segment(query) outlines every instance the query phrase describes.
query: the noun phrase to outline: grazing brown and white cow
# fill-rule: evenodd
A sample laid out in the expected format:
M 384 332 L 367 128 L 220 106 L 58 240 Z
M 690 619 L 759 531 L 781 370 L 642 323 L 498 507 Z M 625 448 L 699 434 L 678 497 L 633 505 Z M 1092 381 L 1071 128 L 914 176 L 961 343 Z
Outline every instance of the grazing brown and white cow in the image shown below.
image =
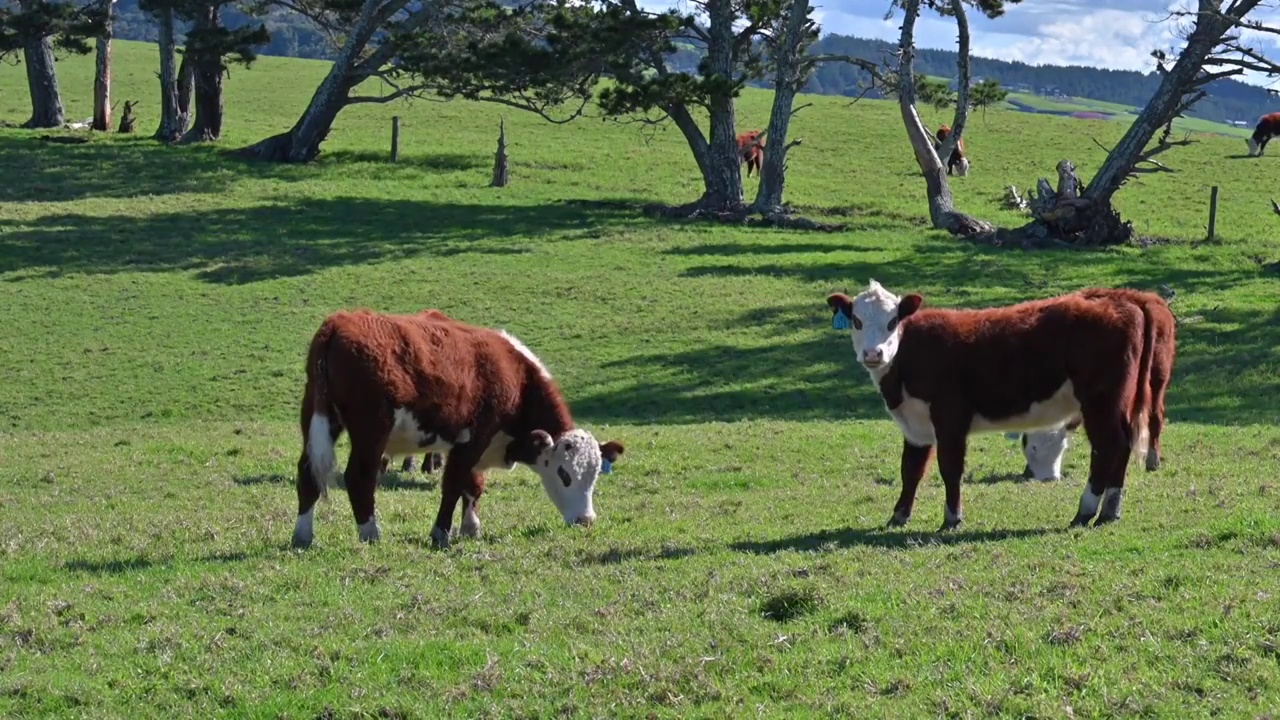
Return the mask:
M 351 449 L 344 477 L 360 540 L 370 542 L 379 539 L 374 500 L 379 470 L 385 458 L 426 451 L 447 453 L 441 484 L 442 502 L 431 535 L 436 546 L 448 546 L 454 511 L 460 499 L 464 508 L 460 533 L 473 537 L 479 534 L 478 506 L 486 470 L 526 464 L 540 476 L 544 489 L 567 524 L 589 525 L 594 519 L 593 492 L 598 475 L 622 454 L 620 442 L 598 443 L 589 431 L 575 427 L 568 408 L 544 364 L 521 342 L 505 332 L 472 326 L 429 312 L 400 316 L 360 310 L 334 313 L 324 320 L 310 343 L 301 412 L 302 448 L 297 475 L 298 516 L 293 536 L 294 546 L 307 547 L 312 542 L 314 504 L 325 494 L 336 464 L 334 444 L 344 430 L 349 434 Z
M 1171 377 L 1176 351 L 1176 321 L 1165 300 L 1157 294 L 1126 288 L 1092 288 L 1078 292 L 1082 296 L 1091 299 L 1103 299 L 1134 304 L 1145 309 L 1148 321 L 1153 324 L 1153 340 L 1155 344 L 1149 378 L 1151 398 L 1148 426 L 1150 439 L 1146 455 L 1146 471 L 1157 471 L 1161 464 L 1160 438 L 1164 423 L 1164 404 L 1166 391 Z M 1067 448 L 1069 435 L 1080 426 L 1082 420 L 1078 417 L 1062 427 L 1022 435 L 1022 444 L 1025 460 L 1024 477 L 1042 480 L 1055 480 L 1059 478 L 1062 458 Z
M 1246 141 L 1250 156 L 1261 156 L 1270 139 L 1280 134 L 1280 111 L 1262 115 L 1256 124 L 1253 135 Z
M 736 141 L 741 160 L 746 163 L 748 177 L 750 178 L 753 166 L 757 173 L 759 173 L 762 161 L 765 142 L 761 135 L 760 131 L 748 131 L 737 136 Z
M 965 153 L 963 138 L 960 138 L 950 156 L 946 159 L 948 175 L 955 174 L 962 177 L 966 176 L 971 163 Z M 941 149 L 942 144 L 950 134 L 951 130 L 949 126 L 944 124 L 940 126 L 936 132 L 936 149 Z
M 1079 293 L 1003 307 L 970 310 L 920 309 L 924 299 L 916 293 L 898 297 L 874 281 L 853 299 L 842 293 L 828 295 L 828 306 L 848 319 L 855 355 L 870 375 L 904 437 L 901 465 L 902 490 L 889 525 L 898 527 L 910 520 L 917 488 L 936 446 L 946 495 L 942 531 L 962 524 L 961 486 L 968 436 L 975 432 L 1047 429 L 1080 416 L 1093 450 L 1089 477 L 1072 526 L 1086 525 L 1097 516 L 1096 525 L 1118 520 L 1127 466 L 1132 451 L 1142 456 L 1147 448 L 1154 324 L 1143 306 L 1082 297 Z
M 1061 479 L 1061 465 L 1070 441 L 1070 435 L 1082 424 L 1082 419 L 1077 416 L 1061 426 L 1049 429 L 1026 432 L 1021 435 L 1021 445 L 1025 462 L 1022 478 L 1048 482 Z

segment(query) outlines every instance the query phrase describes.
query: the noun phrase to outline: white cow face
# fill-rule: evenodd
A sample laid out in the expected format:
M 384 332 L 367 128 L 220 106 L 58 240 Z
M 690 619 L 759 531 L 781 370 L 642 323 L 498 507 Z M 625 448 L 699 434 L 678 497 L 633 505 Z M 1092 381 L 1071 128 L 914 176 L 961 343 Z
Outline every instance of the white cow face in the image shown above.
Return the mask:
M 1247 139 L 1248 153 L 1251 156 L 1256 156 L 1260 154 L 1260 144 L 1253 138 L 1251 137 Z
M 1022 448 L 1026 463 L 1024 478 L 1045 481 L 1060 480 L 1062 460 L 1069 443 L 1069 431 L 1063 427 L 1051 430 L 1025 433 L 1022 437 Z
M 566 524 L 590 526 L 596 517 L 593 506 L 593 494 L 596 481 L 607 464 L 614 462 L 623 451 L 622 445 L 616 442 L 598 443 L 591 433 L 583 429 L 572 429 L 554 439 L 547 433 L 540 430 L 534 431 L 535 442 L 540 449 L 532 466 L 541 478 L 544 489 L 561 514 Z
M 836 313 L 842 313 L 848 318 L 856 359 L 874 376 L 888 368 L 896 356 L 901 333 L 900 322 L 916 312 L 924 301 L 919 294 L 910 294 L 901 298 L 891 293 L 872 279 L 868 288 L 852 299 L 839 292 L 828 297 L 828 303 Z

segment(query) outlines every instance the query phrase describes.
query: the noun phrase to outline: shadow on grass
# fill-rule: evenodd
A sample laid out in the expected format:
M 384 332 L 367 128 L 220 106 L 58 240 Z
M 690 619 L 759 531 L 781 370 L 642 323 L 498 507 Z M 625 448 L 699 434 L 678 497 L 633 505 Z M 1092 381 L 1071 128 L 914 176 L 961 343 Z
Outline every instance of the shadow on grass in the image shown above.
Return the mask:
M 188 563 L 207 564 L 240 562 L 251 558 L 252 554 L 242 551 L 233 551 L 229 552 L 218 552 L 198 558 L 171 558 L 154 559 L 143 557 L 108 559 L 72 559 L 63 564 L 63 570 L 99 575 L 119 575 Z
M 1065 527 L 1058 529 L 1046 528 L 1042 529 L 975 531 L 958 531 L 932 533 L 877 529 L 856 529 L 832 530 L 766 541 L 742 541 L 730 544 L 730 548 L 736 551 L 751 554 L 774 554 L 787 551 L 808 552 L 833 548 L 842 549 L 858 547 L 871 547 L 891 549 L 910 549 L 933 546 L 993 542 L 1039 537 L 1067 531 Z
M 595 422 L 620 422 L 644 424 L 680 424 L 767 418 L 791 420 L 887 418 L 883 405 L 864 371 L 853 363 L 847 337 L 828 330 L 808 339 L 747 346 L 719 343 L 682 351 L 661 351 L 641 354 L 603 364 L 603 369 L 621 376 L 639 378 L 633 385 L 571 399 L 574 416 Z M 792 307 L 751 310 L 742 321 L 791 314 Z M 807 324 L 821 326 L 830 316 L 819 309 Z
M 457 153 L 440 153 L 428 155 L 421 155 L 401 153 L 396 163 L 391 165 L 388 152 L 338 150 L 324 153 L 317 165 L 321 167 L 332 164 L 369 163 L 385 165 L 389 168 L 417 168 L 437 172 L 457 172 L 477 169 L 488 166 L 492 160 L 484 155 L 477 155 Z
M 603 367 L 643 381 L 572 400 L 575 414 L 592 421 L 673 424 L 752 419 L 807 420 L 888 419 L 881 402 L 864 373 L 853 361 L 846 334 L 829 329 L 830 314 L 823 297 L 831 289 L 844 288 L 853 291 L 872 277 L 899 293 L 923 289 L 926 305 L 973 306 L 989 305 L 991 278 L 996 275 L 1005 290 L 1023 298 L 1044 297 L 1091 284 L 1087 280 L 1064 287 L 1062 277 L 1087 278 L 1078 252 L 1022 253 L 949 244 L 925 245 L 910 257 L 878 263 L 843 260 L 754 263 L 753 254 L 777 259 L 782 253 L 771 245 L 741 244 L 740 263 L 698 267 L 685 271 L 685 277 L 743 278 L 768 274 L 817 284 L 812 302 L 753 309 L 727 321 L 735 327 L 748 328 L 760 338 L 641 353 L 608 363 Z M 1165 398 L 1168 421 L 1236 425 L 1280 422 L 1280 371 L 1280 309 L 1216 308 L 1178 325 L 1174 374 Z M 1126 286 L 1153 291 L 1164 283 L 1176 288 L 1180 298 L 1259 281 L 1262 271 L 1249 267 L 1171 266 L 1157 254 L 1150 261 L 1124 263 Z M 671 251 L 683 255 L 730 255 L 731 246 L 719 243 Z M 828 246 L 817 242 L 801 244 L 800 253 Z M 1120 262 L 1107 253 L 1096 253 L 1097 262 Z M 1171 306 L 1176 315 L 1185 315 L 1176 298 Z
M 431 479 L 390 471 L 382 477 L 379 483 L 379 488 L 393 490 L 406 490 L 433 491 L 439 487 L 439 479 Z M 258 475 L 240 476 L 232 478 L 235 484 L 248 487 L 260 485 L 277 485 L 291 487 L 295 485 L 296 479 L 294 475 L 274 474 L 262 474 Z M 346 492 L 340 477 L 337 483 L 330 489 Z
M 402 154 L 398 162 L 392 165 L 386 153 L 339 151 L 323 154 L 318 162 L 302 166 L 266 163 L 249 163 L 223 158 L 219 147 L 167 146 L 142 137 L 100 139 L 81 145 L 55 145 L 38 141 L 38 134 L 22 132 L 0 135 L 0 171 L 8 177 L 21 177 L 24 181 L 4 183 L 0 188 L 0 201 L 70 201 L 88 198 L 123 198 L 191 193 L 217 193 L 246 178 L 266 178 L 286 182 L 307 180 L 332 172 L 331 165 L 360 163 L 381 165 L 389 178 L 424 172 L 441 173 L 476 170 L 491 162 L 485 155 L 442 153 L 428 155 Z
M 194 272 L 197 278 L 213 284 L 236 285 L 282 277 L 300 276 L 328 268 L 433 255 L 482 254 L 522 254 L 529 239 L 594 232 L 603 225 L 624 220 L 624 213 L 601 208 L 592 210 L 563 206 L 468 205 L 349 197 L 302 200 L 249 207 L 202 209 L 142 216 L 97 216 L 74 213 L 47 216 L 29 221 L 0 220 L 0 273 L 15 273 L 16 277 L 57 277 L 70 273 L 165 272 Z
M 696 555 L 699 550 L 689 547 L 682 547 L 668 546 L 657 550 L 638 548 L 620 548 L 614 547 L 604 551 L 585 553 L 580 557 L 580 563 L 590 565 L 609 565 L 634 562 L 642 562 L 680 559 Z
M 294 477 L 281 474 L 258 474 L 260 475 L 240 476 L 233 477 L 233 482 L 238 485 L 245 486 L 270 485 L 286 485 L 291 486 L 296 482 Z

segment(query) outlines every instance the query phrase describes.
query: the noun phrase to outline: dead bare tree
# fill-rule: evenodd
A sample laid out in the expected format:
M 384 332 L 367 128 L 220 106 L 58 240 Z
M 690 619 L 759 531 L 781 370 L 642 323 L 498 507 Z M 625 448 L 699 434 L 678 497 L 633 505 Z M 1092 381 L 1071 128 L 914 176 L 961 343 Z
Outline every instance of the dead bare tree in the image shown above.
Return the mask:
M 947 157 L 961 137 L 968 109 L 969 77 L 969 35 L 965 4 L 973 5 L 989 15 L 1002 11 L 1000 0 L 894 0 L 904 11 L 897 69 L 900 107 L 909 138 L 927 184 L 932 226 L 982 242 L 1031 246 L 1058 245 L 1107 245 L 1128 242 L 1133 236 L 1132 224 L 1122 220 L 1111 204 L 1113 197 L 1128 179 L 1144 173 L 1174 171 L 1154 157 L 1170 149 L 1194 142 L 1189 135 L 1172 141 L 1172 123 L 1205 95 L 1205 87 L 1216 80 L 1239 75 L 1248 70 L 1280 76 L 1280 66 L 1244 42 L 1244 32 L 1280 35 L 1280 29 L 1247 17 L 1264 5 L 1263 0 L 1187 0 L 1196 6 L 1170 12 L 1168 20 L 1176 22 L 1185 43 L 1170 66 L 1166 52 L 1153 52 L 1162 84 L 1086 186 L 1076 177 L 1074 165 L 1068 160 L 1059 161 L 1057 189 L 1042 179 L 1038 185 L 1038 196 L 1030 200 L 1033 222 L 1012 230 L 1000 230 L 955 210 L 940 157 Z M 923 5 L 956 18 L 959 43 L 959 83 L 955 118 L 950 136 L 936 151 L 915 110 L 913 72 L 914 26 Z M 1148 145 L 1159 130 L 1164 129 L 1154 148 Z
M 899 108 L 917 163 L 925 177 L 930 216 L 933 227 L 947 230 L 953 234 L 968 237 L 984 236 L 995 232 L 992 225 L 956 210 L 947 178 L 947 167 L 944 158 L 948 158 L 960 140 L 967 121 L 970 79 L 969 66 L 970 33 L 963 0 L 949 0 L 949 10 L 955 17 L 958 30 L 958 89 L 951 131 L 939 147 L 935 147 L 934 136 L 924 126 L 915 106 L 916 86 L 914 68 L 914 26 L 920 12 L 922 0 L 903 0 L 905 15 L 900 37 L 897 73 Z

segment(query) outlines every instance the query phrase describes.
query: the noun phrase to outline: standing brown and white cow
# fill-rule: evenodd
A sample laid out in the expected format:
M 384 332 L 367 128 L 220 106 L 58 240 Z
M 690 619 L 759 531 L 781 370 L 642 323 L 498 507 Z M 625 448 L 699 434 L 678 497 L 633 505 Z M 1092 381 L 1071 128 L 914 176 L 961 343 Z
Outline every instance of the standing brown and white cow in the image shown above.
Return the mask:
M 942 531 L 962 524 L 961 486 L 968 438 L 970 433 L 1055 428 L 1079 414 L 1093 450 L 1089 477 L 1072 526 L 1118 521 L 1127 466 L 1132 451 L 1142 457 L 1147 449 L 1154 324 L 1144 306 L 1086 298 L 1076 294 L 1002 307 L 972 310 L 920 309 L 924 299 L 916 293 L 898 297 L 873 280 L 855 299 L 838 292 L 827 297 L 830 308 L 848 318 L 855 355 L 870 375 L 904 439 L 901 463 L 902 489 L 889 526 L 905 525 L 912 512 L 916 491 L 936 447 L 946 495 Z
M 344 477 L 360 540 L 371 543 L 379 538 L 374 502 L 377 479 L 385 458 L 427 451 L 447 453 L 441 484 L 442 500 L 431 536 L 438 547 L 448 546 L 454 511 L 460 500 L 463 506 L 462 535 L 479 535 L 478 507 L 486 470 L 526 464 L 540 476 L 544 489 L 567 524 L 589 525 L 596 517 L 592 500 L 597 477 L 624 452 L 620 442 L 598 443 L 589 431 L 575 427 L 568 408 L 544 364 L 521 342 L 507 333 L 457 322 L 435 311 L 400 316 L 360 310 L 333 313 L 321 325 L 310 343 L 301 411 L 303 443 L 297 474 L 298 515 L 292 544 L 304 548 L 312 543 L 314 504 L 326 491 L 336 464 L 334 444 L 344 431 L 349 434 L 351 449 Z
M 1259 119 L 1251 136 L 1247 141 L 1247 147 L 1251 156 L 1260 156 L 1264 153 L 1265 149 L 1271 138 L 1280 135 L 1280 112 L 1273 112 L 1262 115 Z
M 962 177 L 966 176 L 970 167 L 970 162 L 966 154 L 962 138 L 957 141 L 955 147 L 948 158 L 942 159 L 946 163 L 948 175 L 954 174 Z M 935 149 L 940 150 L 942 144 L 950 134 L 951 128 L 944 124 L 938 128 L 935 135 L 936 139 Z
M 1150 375 L 1150 387 L 1151 399 L 1149 421 L 1150 438 L 1146 456 L 1146 469 L 1150 472 L 1158 471 L 1161 464 L 1160 438 L 1164 424 L 1164 398 L 1171 377 L 1176 351 L 1176 321 L 1165 300 L 1157 294 L 1126 288 L 1091 288 L 1079 292 L 1082 297 L 1134 304 L 1145 309 L 1149 321 L 1153 323 L 1153 340 L 1155 344 Z M 1081 419 L 1077 417 L 1062 427 L 1026 433 L 1020 438 L 1026 463 L 1023 474 L 1027 479 L 1054 480 L 1059 479 L 1062 459 L 1068 445 L 1070 434 L 1081 425 Z
M 761 167 L 765 142 L 760 131 L 750 131 L 737 135 L 736 141 L 741 163 L 745 162 L 747 170 L 747 177 L 751 176 L 753 168 L 758 175 Z

